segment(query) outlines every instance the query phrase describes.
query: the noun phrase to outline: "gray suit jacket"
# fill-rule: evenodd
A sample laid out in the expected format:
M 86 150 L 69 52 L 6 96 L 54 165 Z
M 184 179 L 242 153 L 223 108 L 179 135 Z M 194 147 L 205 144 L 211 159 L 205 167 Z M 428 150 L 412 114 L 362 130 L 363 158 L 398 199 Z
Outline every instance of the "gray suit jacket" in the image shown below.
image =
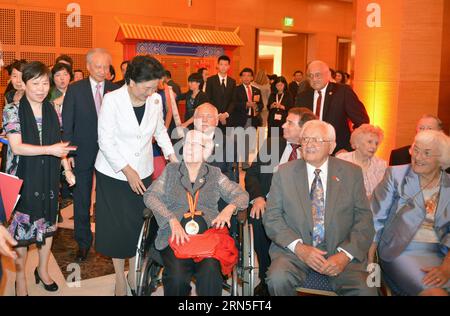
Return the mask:
M 326 200 L 325 205 L 325 242 L 328 255 L 337 254 L 337 248 L 341 247 L 350 253 L 358 262 L 364 262 L 367 257 L 368 250 L 373 239 L 374 231 L 371 212 L 364 188 L 362 171 L 360 167 L 336 158 L 329 157 Z M 274 174 L 271 187 L 267 201 L 267 209 L 263 217 L 263 221 L 267 235 L 273 242 L 270 249 L 270 253 L 272 257 L 278 253 L 293 253 L 286 247 L 295 240 L 301 238 L 305 244 L 312 245 L 313 220 L 306 164 L 304 160 L 299 159 L 280 166 L 278 172 Z
M 171 231 L 169 223 L 170 219 L 175 218 L 181 221 L 185 213 L 189 211 L 188 200 L 187 202 L 186 191 L 190 192 L 194 196 L 196 191 L 200 190 L 197 209 L 203 212 L 203 216 L 208 226 L 211 226 L 211 222 L 219 213 L 218 206 L 218 202 L 220 198 L 229 204 L 233 204 L 240 210 L 247 208 L 249 199 L 248 194 L 237 183 L 230 180 L 223 174 L 219 168 L 203 163 L 200 169 L 194 185 L 191 184 L 188 171 L 184 162 L 179 163 L 169 163 L 165 168 L 162 174 L 147 190 L 144 195 L 144 201 L 147 207 L 152 210 L 158 224 L 159 228 L 155 244 L 156 249 L 161 250 L 167 247 Z
M 372 196 L 371 205 L 374 216 L 374 222 L 376 233 L 374 241 L 378 243 L 378 253 L 381 259 L 388 262 L 393 260 L 401 254 L 411 241 L 425 218 L 426 212 L 424 208 L 424 200 L 419 181 L 418 175 L 412 170 L 411 165 L 402 165 L 388 168 L 384 178 L 377 187 Z M 443 172 L 441 179 L 441 185 L 440 194 L 437 211 L 436 211 L 434 228 L 442 246 L 450 248 L 450 175 Z

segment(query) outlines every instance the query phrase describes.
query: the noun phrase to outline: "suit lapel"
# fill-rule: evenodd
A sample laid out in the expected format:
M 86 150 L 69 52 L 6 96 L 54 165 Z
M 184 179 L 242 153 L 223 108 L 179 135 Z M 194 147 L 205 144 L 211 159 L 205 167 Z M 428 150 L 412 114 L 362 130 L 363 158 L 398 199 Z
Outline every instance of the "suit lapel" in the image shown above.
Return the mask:
M 303 217 L 307 219 L 309 229 L 311 234 L 313 229 L 312 206 L 309 191 L 308 177 L 307 172 L 306 163 L 302 160 L 298 160 L 297 163 L 295 174 L 299 176 L 294 177 L 294 181 L 296 188 L 297 192 L 297 196 L 305 217 Z
M 323 113 L 323 119 L 325 122 L 328 115 L 331 105 L 331 102 L 334 96 L 336 86 L 335 84 L 330 82 L 327 87 L 326 92 L 324 97 L 325 97 Z
M 401 186 L 402 186 L 401 191 L 405 196 L 404 198 L 408 200 L 408 204 L 409 203 L 413 204 L 416 208 L 421 210 L 425 214 L 424 206 L 425 204 L 422 192 L 420 186 L 419 178 L 417 174 L 413 172 L 411 166 L 408 172 L 405 177 L 405 179 Z
M 95 114 L 95 116 L 97 116 L 97 112 L 92 87 L 90 78 L 89 77 L 86 79 L 87 81 L 86 89 L 89 91 L 87 91 L 87 95 L 89 100 L 88 104 L 89 110 L 94 112 Z
M 333 216 L 335 211 L 335 207 L 338 197 L 340 193 L 341 185 L 340 178 L 342 178 L 341 170 L 335 163 L 334 159 L 330 156 L 328 163 L 327 189 L 326 197 L 325 210 L 325 232 L 327 231 L 327 227 L 331 224 L 331 220 Z

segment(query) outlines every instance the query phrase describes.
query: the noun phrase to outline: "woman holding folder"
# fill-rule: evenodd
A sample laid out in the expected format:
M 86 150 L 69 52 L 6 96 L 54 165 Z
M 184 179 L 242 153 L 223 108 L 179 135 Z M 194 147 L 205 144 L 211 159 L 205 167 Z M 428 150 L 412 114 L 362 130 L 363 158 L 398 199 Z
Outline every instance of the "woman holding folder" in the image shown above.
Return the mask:
M 27 295 L 25 268 L 28 245 L 37 244 L 39 251 L 39 263 L 34 272 L 36 284 L 42 282 L 44 287 L 48 291 L 58 291 L 58 286 L 50 277 L 48 273 L 48 263 L 52 241 L 52 237 L 55 233 L 58 209 L 59 173 L 62 159 L 65 177 L 70 186 L 75 184 L 75 177 L 65 157 L 71 151 L 77 149 L 61 142 L 60 123 L 58 117 L 53 107 L 46 99 L 50 87 L 49 70 L 42 62 L 30 62 L 23 68 L 22 79 L 25 84 L 25 93 L 18 105 L 12 103 L 5 106 L 3 117 L 4 127 L 9 143 L 6 168 L 7 173 L 14 175 L 23 180 L 23 185 L 20 193 L 21 197 L 12 215 L 11 223 L 8 229 L 10 233 L 17 242 L 16 279 L 16 295 Z

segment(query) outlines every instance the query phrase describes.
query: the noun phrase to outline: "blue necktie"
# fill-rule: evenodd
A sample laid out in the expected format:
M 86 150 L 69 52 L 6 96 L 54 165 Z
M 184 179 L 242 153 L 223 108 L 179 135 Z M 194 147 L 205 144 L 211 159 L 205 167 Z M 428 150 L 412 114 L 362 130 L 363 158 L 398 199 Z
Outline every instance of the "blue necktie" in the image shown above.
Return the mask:
M 319 169 L 314 170 L 315 176 L 311 187 L 310 196 L 312 204 L 312 208 L 313 224 L 314 224 L 313 231 L 313 246 L 315 247 L 324 241 L 324 212 L 325 206 L 324 195 L 324 191 L 321 179 L 319 173 L 322 171 Z

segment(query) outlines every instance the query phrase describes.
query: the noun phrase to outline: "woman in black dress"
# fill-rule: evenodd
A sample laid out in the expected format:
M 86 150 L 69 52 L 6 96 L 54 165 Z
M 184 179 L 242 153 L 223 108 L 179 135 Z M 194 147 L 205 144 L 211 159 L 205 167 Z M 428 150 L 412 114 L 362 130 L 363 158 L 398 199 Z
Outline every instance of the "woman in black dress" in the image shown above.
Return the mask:
M 269 97 L 268 104 L 269 115 L 268 116 L 268 137 L 281 137 L 281 126 L 285 123 L 288 112 L 289 109 L 294 106 L 293 99 L 289 91 L 287 82 L 285 78 L 281 76 L 275 79 L 274 83 L 276 91 L 271 93 Z M 272 128 L 275 133 L 272 134 Z
M 188 78 L 189 91 L 179 96 L 177 100 L 185 100 L 186 104 L 186 108 L 185 112 L 184 121 L 182 125 L 184 128 L 188 128 L 189 130 L 193 129 L 193 123 L 194 119 L 193 116 L 196 108 L 200 105 L 204 103 L 208 102 L 208 97 L 206 93 L 200 90 L 200 86 L 203 80 L 201 73 L 191 73 Z
M 130 259 L 128 281 L 133 294 L 134 284 L 134 271 L 136 247 L 143 222 L 143 217 L 142 213 L 145 207 L 142 196 L 151 182 L 151 177 L 154 170 L 153 165 L 152 139 L 154 138 L 166 157 L 172 161 L 176 161 L 173 147 L 164 124 L 161 96 L 156 92 L 160 80 L 164 74 L 164 70 L 161 64 L 151 56 L 136 56 L 127 67 L 125 78 L 126 84 L 119 89 L 105 95 L 99 115 L 98 125 L 99 149 L 95 165 L 97 185 L 96 190 L 96 223 L 95 246 L 97 252 L 112 258 L 116 275 L 115 295 L 126 295 L 127 289 L 127 283 L 124 271 L 125 259 Z

